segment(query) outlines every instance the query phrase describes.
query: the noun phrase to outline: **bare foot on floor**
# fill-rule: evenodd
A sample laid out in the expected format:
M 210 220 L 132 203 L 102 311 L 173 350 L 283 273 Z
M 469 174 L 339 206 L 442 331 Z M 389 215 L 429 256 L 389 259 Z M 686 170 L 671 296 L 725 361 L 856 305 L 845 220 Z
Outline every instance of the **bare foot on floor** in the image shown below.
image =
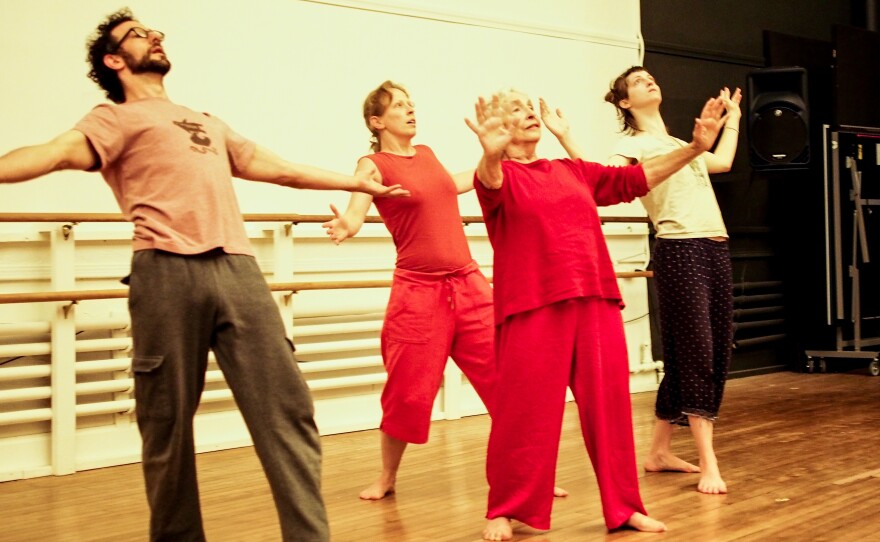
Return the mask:
M 569 496 L 569 492 L 566 490 L 560 487 L 556 486 L 554 486 L 553 493 L 554 497 L 559 498 L 563 498 Z
M 636 512 L 623 525 L 642 532 L 664 532 L 668 529 L 665 524 L 657 520 L 655 520 L 643 514 Z
M 380 479 L 359 493 L 359 498 L 363 500 L 380 500 L 394 492 L 394 481 L 387 481 Z
M 498 517 L 489 520 L 483 531 L 483 540 L 497 541 L 510 540 L 512 537 L 512 528 L 509 519 L 504 517 Z
M 704 468 L 703 473 L 698 484 L 697 489 L 698 492 L 706 494 L 727 494 L 727 485 L 721 477 L 720 472 L 716 464 Z
M 696 473 L 701 472 L 701 468 L 695 465 L 685 461 L 670 453 L 671 454 L 651 454 L 646 461 L 644 467 L 647 472 L 673 472 Z

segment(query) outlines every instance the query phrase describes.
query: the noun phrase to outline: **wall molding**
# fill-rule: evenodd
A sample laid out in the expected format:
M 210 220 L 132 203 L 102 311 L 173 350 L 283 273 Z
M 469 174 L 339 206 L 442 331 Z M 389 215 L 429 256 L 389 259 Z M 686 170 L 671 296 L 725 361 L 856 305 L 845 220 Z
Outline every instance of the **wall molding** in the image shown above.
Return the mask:
M 583 31 L 575 27 L 565 27 L 526 23 L 493 15 L 491 19 L 452 9 L 441 10 L 407 7 L 401 3 L 361 0 L 303 0 L 304 2 L 422 19 L 536 35 L 639 50 L 640 44 L 637 36 L 624 36 Z

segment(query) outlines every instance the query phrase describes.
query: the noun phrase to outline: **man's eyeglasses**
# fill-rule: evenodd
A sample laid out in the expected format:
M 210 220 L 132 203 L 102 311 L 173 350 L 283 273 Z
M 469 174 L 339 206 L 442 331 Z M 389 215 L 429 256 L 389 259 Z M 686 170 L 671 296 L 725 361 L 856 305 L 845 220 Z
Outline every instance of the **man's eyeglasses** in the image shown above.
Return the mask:
M 125 34 L 115 45 L 111 46 L 111 53 L 118 51 L 122 44 L 129 36 L 134 35 L 140 38 L 148 38 L 150 34 L 154 34 L 158 39 L 159 41 L 163 41 L 165 36 L 163 32 L 156 30 L 146 29 L 139 27 L 131 27 Z

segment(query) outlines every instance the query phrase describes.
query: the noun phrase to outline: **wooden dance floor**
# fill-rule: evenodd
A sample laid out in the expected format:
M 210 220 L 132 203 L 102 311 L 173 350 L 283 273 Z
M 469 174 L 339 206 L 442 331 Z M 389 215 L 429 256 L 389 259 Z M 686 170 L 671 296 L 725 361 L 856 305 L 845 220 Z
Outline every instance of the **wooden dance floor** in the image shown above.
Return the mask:
M 724 497 L 697 494 L 698 475 L 640 472 L 641 493 L 650 515 L 667 522 L 669 532 L 658 536 L 627 531 L 605 532 L 595 480 L 583 447 L 574 406 L 568 405 L 564 424 L 557 480 L 572 496 L 555 500 L 552 531 L 542 533 L 515 523 L 514 541 L 555 542 L 604 540 L 761 541 L 880 540 L 880 378 L 860 373 L 804 374 L 785 372 L 730 381 L 716 432 L 716 449 L 730 493 Z M 369 431 L 324 437 L 324 492 L 334 541 L 372 542 L 473 541 L 480 539 L 487 489 L 484 474 L 485 445 L 490 421 L 485 415 L 433 424 L 430 443 L 409 448 L 398 479 L 397 493 L 379 502 L 361 502 L 356 495 L 379 473 L 378 431 Z M 147 539 L 147 510 L 139 464 L 83 472 L 69 476 L 0 483 L 1 541 L 130 541 Z M 268 487 L 251 447 L 198 455 L 204 519 L 208 541 L 278 541 L 277 520 Z M 654 393 L 633 395 L 635 437 L 640 464 L 650 443 Z M 696 462 L 696 453 L 687 430 L 678 429 L 673 446 L 686 459 Z

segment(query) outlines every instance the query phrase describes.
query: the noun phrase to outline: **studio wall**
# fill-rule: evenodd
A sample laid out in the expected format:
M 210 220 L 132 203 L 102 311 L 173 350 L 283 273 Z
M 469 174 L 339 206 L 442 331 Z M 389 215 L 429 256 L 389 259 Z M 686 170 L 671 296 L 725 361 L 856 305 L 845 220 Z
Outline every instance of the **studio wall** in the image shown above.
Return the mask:
M 546 2 L 486 0 L 307 1 L 303 0 L 206 1 L 137 0 L 128 3 L 142 24 L 166 32 L 164 47 L 173 65 L 165 84 L 171 100 L 220 117 L 236 130 L 287 159 L 342 172 L 352 171 L 358 158 L 369 152 L 369 137 L 360 109 L 366 93 L 388 78 L 407 85 L 415 102 L 420 134 L 414 142 L 429 144 L 450 172 L 474 168 L 482 149 L 464 122 L 478 96 L 513 87 L 562 108 L 589 159 L 604 161 L 618 133 L 614 110 L 601 100 L 611 78 L 640 58 L 638 1 L 554 0 Z M 0 369 L 35 375 L 25 378 L 0 377 L 0 480 L 62 473 L 138 460 L 139 441 L 131 409 L 125 345 L 110 353 L 75 350 L 72 339 L 123 342 L 128 338 L 126 299 L 0 305 L 0 350 L 33 353 L 0 355 Z M 104 17 L 122 5 L 104 0 L 6 0 L 0 4 L 0 155 L 23 145 L 41 143 L 68 129 L 105 97 L 86 76 L 84 40 Z M 315 398 L 317 422 L 322 434 L 378 427 L 383 371 L 378 349 L 378 336 L 388 288 L 357 290 L 319 290 L 277 295 Z M 116 289 L 129 268 L 131 224 L 85 223 L 70 226 L 68 240 L 62 223 L 0 223 L 0 293 L 41 292 L 62 289 Z M 383 225 L 371 224 L 342 246 L 331 244 L 318 224 L 247 223 L 247 231 L 268 281 L 389 280 L 394 264 L 394 247 Z M 112 193 L 98 174 L 65 170 L 31 182 L 0 186 L 0 213 L 118 213 Z M 645 278 L 621 279 L 633 391 L 657 389 L 656 363 L 651 355 Z M 293 190 L 269 184 L 234 181 L 243 213 L 329 214 L 329 203 L 344 207 L 347 193 Z M 217 369 L 210 364 L 211 381 L 196 421 L 198 451 L 248 445 L 248 437 Z M 603 227 L 617 270 L 644 269 L 648 259 L 646 224 L 609 224 Z M 434 419 L 449 419 L 486 411 L 460 376 L 449 370 L 435 406 Z M 482 224 L 465 228 L 474 258 L 491 277 L 492 252 Z M 50 363 L 69 369 L 108 359 L 114 368 L 58 384 Z M 545 133 L 538 152 L 550 158 L 565 155 L 550 133 Z M 52 350 L 49 337 L 60 323 L 68 328 L 71 344 Z M 601 211 L 606 215 L 645 216 L 638 202 Z M 481 214 L 474 193 L 460 198 L 462 215 Z M 122 403 L 122 410 L 94 415 L 79 411 Z M 98 382 L 111 391 L 99 395 L 77 392 Z M 90 329 L 78 334 L 71 320 Z M 11 327 L 31 332 L 5 334 Z M 58 351 L 71 363 L 58 362 Z
M 479 144 L 462 120 L 472 114 L 476 97 L 515 87 L 564 109 L 589 156 L 604 161 L 615 129 L 613 110 L 602 102 L 603 89 L 614 74 L 637 58 L 638 1 L 613 2 L 558 0 L 549 3 L 485 1 L 339 1 L 257 0 L 250 2 L 152 0 L 127 3 L 144 24 L 166 32 L 165 48 L 173 67 L 165 82 L 171 100 L 220 117 L 236 130 L 290 160 L 345 172 L 352 171 L 357 159 L 370 149 L 360 109 L 364 96 L 386 78 L 406 84 L 417 106 L 420 142 L 430 144 L 449 170 L 457 171 L 474 167 L 480 155 Z M 0 4 L 0 70 L 4 75 L 0 96 L 3 123 L 0 132 L 0 153 L 27 144 L 40 143 L 72 127 L 89 109 L 105 98 L 86 76 L 84 41 L 105 15 L 123 5 L 112 1 L 10 0 Z M 0 187 L 0 212 L 115 212 L 118 207 L 98 175 L 64 171 L 30 183 Z M 295 191 L 274 186 L 236 181 L 243 212 L 327 213 L 327 203 L 344 204 L 347 195 Z M 547 133 L 540 152 L 552 157 L 563 153 Z M 462 213 L 479 214 L 473 195 L 462 198 Z

